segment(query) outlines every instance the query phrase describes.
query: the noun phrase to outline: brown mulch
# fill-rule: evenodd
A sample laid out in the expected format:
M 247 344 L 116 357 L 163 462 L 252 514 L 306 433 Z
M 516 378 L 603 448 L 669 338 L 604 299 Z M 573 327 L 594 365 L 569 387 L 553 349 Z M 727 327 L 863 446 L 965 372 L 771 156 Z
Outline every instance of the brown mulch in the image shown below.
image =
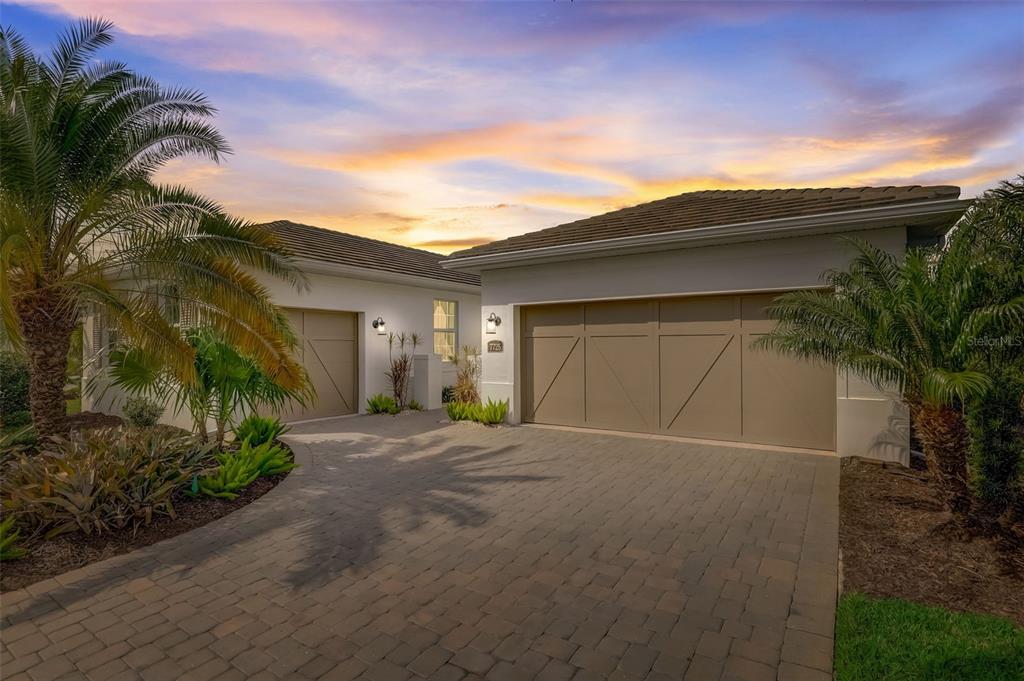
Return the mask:
M 843 589 L 878 597 L 899 598 L 965 612 L 983 612 L 1009 618 L 1024 626 L 1024 548 L 991 537 L 971 536 L 958 529 L 930 486 L 926 475 L 912 469 L 855 458 L 843 459 L 840 492 L 840 542 L 843 564 Z
M 176 536 L 225 516 L 251 503 L 274 488 L 288 474 L 258 478 L 244 490 L 237 499 L 231 501 L 206 497 L 192 498 L 180 492 L 174 499 L 175 519 L 161 516 L 135 534 L 110 535 L 98 537 L 78 533 L 62 535 L 53 539 L 25 545 L 31 553 L 20 559 L 3 563 L 0 572 L 0 593 L 18 589 L 39 581 Z
M 63 429 L 68 431 L 97 428 L 102 428 L 119 427 L 124 424 L 124 420 L 118 416 L 98 412 L 84 411 L 67 416 L 62 423 Z

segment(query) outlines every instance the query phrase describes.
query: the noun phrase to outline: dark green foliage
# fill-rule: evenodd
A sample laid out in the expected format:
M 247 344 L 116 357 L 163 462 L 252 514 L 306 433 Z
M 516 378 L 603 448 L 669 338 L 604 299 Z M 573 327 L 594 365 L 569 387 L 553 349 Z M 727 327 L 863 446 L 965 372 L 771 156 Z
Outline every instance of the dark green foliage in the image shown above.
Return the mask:
M 442 403 L 446 404 L 454 400 L 454 386 L 450 385 L 445 385 L 442 389 Z
M 124 410 L 124 414 L 129 423 L 135 427 L 144 428 L 151 427 L 157 424 L 164 411 L 163 406 L 154 400 L 141 396 L 132 396 L 126 399 Z
M 998 515 L 1010 508 L 1024 506 L 1024 376 L 1021 365 L 1010 366 L 993 375 L 993 384 L 984 396 L 970 401 L 965 408 L 967 423 L 971 438 L 971 463 L 972 481 L 976 494 L 991 514 Z
M 14 352 L 6 351 L 0 351 L 0 427 L 12 427 L 26 424 L 31 418 L 29 411 L 29 369 L 26 360 L 20 355 Z
M 835 680 L 843 681 L 1024 681 L 1024 629 L 1016 627 L 1008 620 L 986 615 L 954 612 L 895 599 L 876 599 L 857 594 L 847 594 L 841 598 L 838 606 L 835 633 Z
M 4 509 L 17 515 L 20 524 L 51 536 L 76 530 L 89 534 L 136 529 L 151 522 L 155 515 L 175 516 L 172 495 L 195 475 L 214 464 L 210 449 L 201 445 L 193 437 L 159 429 L 135 430 L 114 428 L 91 430 L 47 441 L 38 453 L 19 452 L 7 463 L 1 487 Z
M 262 417 L 254 414 L 245 418 L 234 430 L 235 440 L 239 442 L 248 442 L 253 445 L 257 446 L 272 442 L 288 431 L 290 427 L 281 423 L 277 417 Z
M 387 396 L 382 394 L 378 394 L 368 398 L 367 402 L 368 412 L 371 414 L 398 414 L 401 410 L 393 397 Z
M 8 517 L 0 523 L 0 562 L 18 559 L 26 555 L 27 551 L 17 546 L 20 535 L 20 531 L 14 528 L 14 524 L 16 519 L 14 515 L 8 515 Z

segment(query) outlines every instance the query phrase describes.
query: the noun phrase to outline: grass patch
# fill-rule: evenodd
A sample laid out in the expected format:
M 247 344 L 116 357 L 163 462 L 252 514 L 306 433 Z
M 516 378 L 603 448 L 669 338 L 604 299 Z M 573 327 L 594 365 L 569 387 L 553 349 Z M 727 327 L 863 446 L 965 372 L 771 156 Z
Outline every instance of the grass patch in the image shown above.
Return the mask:
M 857 594 L 847 594 L 840 600 L 837 612 L 835 658 L 836 681 L 1019 681 L 1024 680 L 1024 629 L 1017 628 L 1008 620 L 986 615 L 955 612 L 895 599 L 876 599 Z

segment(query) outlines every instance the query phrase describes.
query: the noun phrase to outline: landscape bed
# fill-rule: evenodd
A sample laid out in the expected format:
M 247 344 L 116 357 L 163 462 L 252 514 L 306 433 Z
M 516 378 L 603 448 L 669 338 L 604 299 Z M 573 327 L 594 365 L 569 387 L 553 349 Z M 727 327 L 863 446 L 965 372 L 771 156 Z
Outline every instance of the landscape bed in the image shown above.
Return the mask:
M 842 460 L 839 539 L 842 557 L 842 594 L 838 606 L 835 636 L 835 669 L 837 681 L 912 680 L 987 681 L 1024 679 L 1024 550 L 1011 540 L 968 535 L 954 525 L 924 473 L 892 464 L 853 458 Z
M 177 493 L 174 499 L 176 518 L 159 517 L 133 535 L 128 533 L 91 536 L 78 532 L 59 536 L 49 540 L 25 544 L 29 554 L 17 560 L 4 562 L 0 574 L 0 592 L 16 590 L 114 556 L 126 553 L 187 532 L 230 514 L 255 501 L 279 484 L 288 474 L 259 478 L 243 490 L 235 500 L 217 499 L 206 496 L 190 497 L 184 491 Z

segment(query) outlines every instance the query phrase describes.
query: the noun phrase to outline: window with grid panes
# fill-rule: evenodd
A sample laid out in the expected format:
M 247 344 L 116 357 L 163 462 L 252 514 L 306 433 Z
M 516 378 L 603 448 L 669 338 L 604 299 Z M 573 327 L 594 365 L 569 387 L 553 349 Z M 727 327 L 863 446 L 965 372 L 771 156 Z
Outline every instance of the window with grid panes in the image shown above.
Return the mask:
M 457 301 L 441 300 L 433 300 L 433 352 L 441 356 L 442 360 L 448 362 L 454 359 L 457 349 Z

